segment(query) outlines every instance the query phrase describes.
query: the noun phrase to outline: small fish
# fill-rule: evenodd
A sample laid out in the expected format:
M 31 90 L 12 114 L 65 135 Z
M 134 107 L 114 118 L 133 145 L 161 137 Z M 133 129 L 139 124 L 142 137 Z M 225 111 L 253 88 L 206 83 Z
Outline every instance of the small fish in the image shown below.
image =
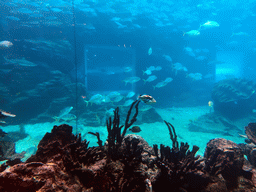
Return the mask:
M 202 79 L 202 74 L 200 73 L 190 73 L 186 76 L 188 77 L 192 79 L 193 80 L 197 80 L 195 81 L 200 80 Z
M 245 36 L 249 37 L 250 35 L 248 33 L 244 32 L 238 32 L 236 33 L 232 33 L 231 37 L 236 37 L 234 36 L 240 37 Z
M 116 91 L 112 92 L 110 92 L 107 97 L 111 99 L 112 99 L 120 95 L 120 93 Z
M 59 118 L 65 121 L 69 121 L 74 120 L 77 118 L 76 115 L 72 114 L 68 113 L 70 114 L 67 114 Z
M 197 61 L 203 61 L 207 60 L 207 57 L 205 56 L 199 56 L 195 58 Z
M 135 100 L 130 99 L 126 101 L 124 101 L 126 102 L 122 105 L 126 107 L 131 105 L 134 101 Z
M 157 71 L 163 70 L 162 69 L 162 67 L 160 66 L 158 66 L 154 69 Z
M 127 94 L 126 98 L 130 98 L 134 96 L 135 94 L 136 93 L 132 91 Z
M 11 117 L 15 117 L 16 115 L 9 113 L 8 113 L 4 111 L 0 110 L 0 118 L 3 119 L 1 118 Z
M 151 75 L 152 73 L 152 71 L 148 69 L 145 71 L 143 71 L 143 76 L 144 74 Z
M 168 55 L 163 55 L 163 56 L 167 61 L 172 62 L 172 58 Z
M 200 31 L 196 30 L 193 30 L 186 32 L 182 35 L 185 36 L 185 35 L 188 36 L 192 37 L 195 36 L 199 36 L 200 35 Z
M 151 67 L 147 68 L 147 70 L 154 71 L 155 70 L 155 66 L 149 66 Z
M 172 69 L 175 70 L 175 74 L 176 76 L 178 71 L 182 71 L 187 72 L 187 68 L 180 63 L 177 62 L 177 63 L 172 64 Z
M 211 101 L 209 101 L 208 104 L 209 107 L 213 107 L 213 102 Z
M 165 86 L 169 83 L 163 81 L 158 83 L 154 86 L 153 85 L 154 89 L 156 88 L 160 88 Z
M 156 101 L 152 96 L 148 95 L 139 95 L 138 98 L 140 100 L 146 104 L 151 104 L 156 103 Z
M 89 100 L 90 101 L 87 101 L 84 99 L 85 103 L 86 102 L 86 106 L 88 106 L 88 103 L 91 103 L 91 106 L 94 102 L 94 104 L 98 105 L 102 103 L 103 101 L 104 103 L 104 97 L 100 94 L 95 94 L 97 95 L 93 95 Z
M 207 22 L 201 25 L 200 24 L 199 30 L 205 29 L 209 29 L 219 27 L 220 25 L 215 21 L 207 21 Z
M 208 105 L 210 108 L 209 112 L 211 113 L 214 103 L 211 101 L 210 102 L 209 100 Z
M 112 100 L 112 101 L 117 103 L 121 101 L 124 97 L 123 95 L 119 95 Z
M 152 53 L 152 48 L 150 47 L 148 51 L 148 55 L 151 55 Z
M 133 76 L 135 77 L 129 77 L 124 80 L 126 86 L 128 84 L 126 83 L 131 83 L 132 84 L 137 82 L 140 81 L 141 78 L 139 77 Z
M 192 48 L 188 47 L 185 47 L 184 50 L 186 54 L 192 57 L 195 57 L 196 56 Z
M 157 79 L 157 76 L 153 75 L 151 76 L 150 76 L 146 79 L 147 80 L 143 79 L 145 85 L 146 82 L 151 82 Z
M 169 77 L 164 80 L 165 83 L 169 83 L 173 81 L 173 78 Z
M 74 107 L 70 106 L 68 107 L 67 107 L 60 111 L 59 116 L 60 117 L 64 116 L 68 114 L 69 114 L 69 113 L 73 108 Z
M 132 68 L 130 67 L 125 67 L 124 70 L 125 73 L 131 72 L 132 70 Z

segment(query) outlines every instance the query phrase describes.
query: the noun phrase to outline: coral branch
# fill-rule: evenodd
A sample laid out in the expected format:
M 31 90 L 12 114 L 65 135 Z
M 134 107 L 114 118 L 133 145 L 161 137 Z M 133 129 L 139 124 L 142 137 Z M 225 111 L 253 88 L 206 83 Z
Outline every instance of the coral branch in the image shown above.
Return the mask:
M 99 147 L 102 147 L 102 140 L 100 140 L 100 137 L 99 132 L 94 133 L 92 132 L 88 132 L 88 134 L 91 134 L 97 137 L 98 141 L 97 144 L 98 142 Z
M 173 125 L 171 123 L 164 121 L 167 126 L 169 131 L 170 137 L 173 143 L 173 148 L 178 148 L 177 136 Z

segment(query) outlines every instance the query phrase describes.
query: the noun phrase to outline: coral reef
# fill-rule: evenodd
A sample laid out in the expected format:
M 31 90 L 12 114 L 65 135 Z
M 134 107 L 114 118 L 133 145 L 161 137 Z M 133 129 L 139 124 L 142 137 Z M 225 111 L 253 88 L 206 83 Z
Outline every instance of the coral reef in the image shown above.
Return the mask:
M 91 132 L 89 133 L 97 137 L 99 146 L 95 147 L 88 147 L 89 142 L 85 140 L 81 141 L 81 135 L 73 135 L 71 126 L 65 124 L 58 126 L 54 126 L 51 132 L 46 134 L 40 142 L 36 154 L 31 156 L 27 161 L 23 163 L 18 160 L 9 161 L 1 166 L 0 173 L 0 191 L 86 191 L 103 192 L 112 191 L 129 192 L 133 191 L 142 192 L 156 192 L 173 191 L 192 192 L 196 191 L 200 192 L 221 191 L 256 191 L 256 172 L 252 166 L 243 157 L 243 149 L 238 145 L 230 141 L 222 139 L 215 139 L 210 141 L 207 146 L 204 158 L 196 155 L 199 148 L 195 145 L 190 151 L 188 143 L 178 142 L 174 126 L 166 121 L 165 123 L 169 131 L 172 147 L 161 145 L 159 150 L 157 145 L 150 147 L 144 139 L 139 136 L 131 134 L 125 136 L 127 130 L 133 125 L 138 115 L 138 109 L 139 101 L 134 101 L 129 110 L 124 125 L 120 125 L 119 107 L 114 112 L 114 118 L 108 118 L 107 123 L 108 137 L 104 145 L 99 134 Z
M 212 98 L 214 102 L 214 111 L 219 112 L 224 115 L 230 117 L 237 118 L 252 112 L 256 105 L 256 94 L 255 92 L 256 88 L 256 84 L 252 81 L 247 80 L 238 78 L 231 78 L 233 79 L 228 79 L 222 80 L 215 84 L 215 85 L 212 91 Z

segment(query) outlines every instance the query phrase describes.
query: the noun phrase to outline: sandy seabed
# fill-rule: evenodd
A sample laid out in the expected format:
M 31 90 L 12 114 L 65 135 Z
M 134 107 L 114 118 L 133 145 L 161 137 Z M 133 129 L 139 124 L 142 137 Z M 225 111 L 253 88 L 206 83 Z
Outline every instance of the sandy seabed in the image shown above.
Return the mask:
M 205 106 L 199 106 L 197 107 L 174 108 L 158 109 L 156 108 L 157 113 L 166 121 L 170 123 L 175 127 L 176 133 L 178 137 L 178 142 L 187 142 L 190 146 L 191 149 L 193 145 L 197 145 L 200 148 L 197 154 L 202 155 L 204 154 L 205 148 L 209 140 L 216 138 L 223 138 L 231 140 L 237 143 L 244 143 L 244 139 L 238 135 L 232 136 L 224 136 L 220 134 L 216 134 L 199 132 L 191 132 L 187 129 L 190 122 L 207 113 L 209 113 L 209 107 Z M 36 148 L 39 142 L 45 134 L 46 132 L 50 132 L 54 125 L 60 125 L 66 122 L 45 122 L 47 123 L 29 124 L 25 125 L 25 132 L 30 135 L 23 140 L 19 140 L 16 144 L 16 152 L 28 151 L 25 159 L 29 157 L 33 151 L 31 148 Z M 172 146 L 168 129 L 164 122 L 157 122 L 155 123 L 146 123 L 139 125 L 142 131 L 136 134 L 142 136 L 152 147 L 154 143 L 158 145 L 162 144 Z M 102 140 L 106 142 L 107 136 L 107 130 L 105 126 L 94 127 L 82 126 L 76 126 L 75 122 L 68 122 L 69 125 L 73 126 L 73 132 L 75 133 L 76 127 L 81 134 L 83 139 L 88 139 L 86 140 L 91 142 L 89 146 L 97 146 L 97 141 L 96 137 L 86 133 L 91 132 L 99 132 Z M 12 131 L 18 131 L 20 126 L 5 126 L 7 127 L 2 127 L 3 131 L 7 132 Z M 126 134 L 132 134 L 129 130 Z

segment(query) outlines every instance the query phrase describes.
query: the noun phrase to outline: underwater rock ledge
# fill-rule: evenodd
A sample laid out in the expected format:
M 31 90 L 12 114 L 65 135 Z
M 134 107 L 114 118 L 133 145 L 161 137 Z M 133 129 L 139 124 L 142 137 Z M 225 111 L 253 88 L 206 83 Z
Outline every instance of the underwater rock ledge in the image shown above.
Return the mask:
M 200 191 L 204 192 L 217 191 L 256 191 L 256 172 L 254 167 L 244 158 L 242 149 L 236 144 L 230 141 L 223 139 L 212 139 L 207 145 L 204 158 L 195 154 L 199 148 L 194 145 L 191 152 L 187 143 L 178 142 L 174 127 L 170 123 L 165 122 L 169 130 L 170 136 L 172 143 L 172 147 L 161 145 L 159 150 L 157 144 L 152 147 L 141 137 L 131 134 L 125 136 L 126 131 L 136 120 L 139 102 L 135 101 L 128 112 L 125 125 L 119 126 L 119 120 L 118 107 L 114 113 L 114 119 L 109 118 L 107 125 L 108 131 L 108 140 L 104 145 L 100 138 L 100 134 L 94 133 L 98 140 L 99 147 L 88 147 L 89 142 L 85 140 L 82 142 L 80 134 L 76 136 L 72 134 L 72 127 L 65 124 L 58 126 L 54 126 L 51 133 L 46 133 L 40 142 L 36 154 L 32 156 L 24 163 L 17 161 L 10 164 L 1 166 L 0 181 L 0 191 L 7 191 L 96 191 L 120 191 L 127 192 L 136 191 L 140 192 L 145 191 L 157 192 L 170 191 Z M 130 116 L 133 107 L 137 110 L 130 120 Z

